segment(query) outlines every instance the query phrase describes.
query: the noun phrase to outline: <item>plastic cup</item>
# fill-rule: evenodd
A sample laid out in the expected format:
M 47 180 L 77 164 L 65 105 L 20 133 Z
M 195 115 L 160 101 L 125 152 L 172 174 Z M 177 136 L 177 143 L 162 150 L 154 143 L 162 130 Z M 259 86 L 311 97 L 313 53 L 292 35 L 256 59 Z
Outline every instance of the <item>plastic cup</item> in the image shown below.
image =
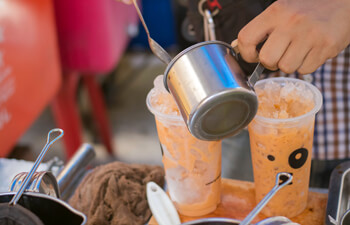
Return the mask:
M 270 78 L 259 81 L 255 86 L 256 91 L 263 89 L 268 82 L 273 81 L 281 87 L 285 86 L 288 81 L 298 85 L 304 85 L 304 90 L 300 89 L 294 89 L 292 93 L 302 91 L 302 93 L 295 93 L 295 96 L 304 96 L 300 100 L 306 102 L 305 97 L 309 96 L 309 103 L 307 107 L 301 105 L 294 108 L 300 108 L 301 115 L 294 117 L 282 119 L 274 118 L 269 118 L 259 115 L 260 107 L 256 116 L 248 127 L 249 133 L 253 168 L 256 197 L 256 201 L 260 202 L 263 197 L 269 192 L 274 185 L 277 173 L 282 172 L 287 172 L 293 175 L 292 183 L 279 191 L 269 202 L 261 212 L 267 216 L 282 216 L 293 217 L 299 214 L 306 208 L 308 195 L 309 181 L 312 153 L 315 114 L 318 112 L 322 104 L 322 96 L 319 90 L 314 86 L 302 80 L 290 78 L 282 78 Z M 269 105 L 270 109 L 278 109 L 279 105 Z M 309 106 L 310 110 L 306 112 L 301 111 L 306 110 Z M 258 94 L 258 100 L 260 105 L 260 98 Z
M 162 100 L 156 100 L 158 97 L 153 88 L 148 94 L 146 102 L 149 109 L 155 116 L 156 125 L 163 155 L 162 160 L 165 170 L 167 185 L 170 197 L 180 214 L 188 216 L 201 216 L 214 211 L 220 201 L 221 171 L 221 141 L 206 141 L 200 140 L 191 135 L 183 119 L 180 115 L 172 115 L 161 112 L 158 105 Z M 173 101 L 172 97 L 169 93 L 165 93 L 169 95 L 166 101 Z M 164 112 L 168 110 L 163 108 Z

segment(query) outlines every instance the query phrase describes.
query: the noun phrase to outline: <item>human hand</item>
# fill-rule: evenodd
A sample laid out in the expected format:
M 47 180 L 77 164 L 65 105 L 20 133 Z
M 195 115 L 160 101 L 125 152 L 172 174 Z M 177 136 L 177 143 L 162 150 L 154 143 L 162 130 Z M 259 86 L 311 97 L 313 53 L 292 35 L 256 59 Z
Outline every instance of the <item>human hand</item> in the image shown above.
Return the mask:
M 350 44 L 350 0 L 278 0 L 271 5 L 263 12 L 246 25 L 238 34 L 238 48 L 244 60 L 248 62 L 255 62 L 260 61 L 267 69 L 274 70 L 279 69 L 286 73 L 291 73 L 297 71 L 302 74 L 312 73 L 328 59 L 334 57 Z M 259 52 L 257 50 L 257 45 L 266 40 Z

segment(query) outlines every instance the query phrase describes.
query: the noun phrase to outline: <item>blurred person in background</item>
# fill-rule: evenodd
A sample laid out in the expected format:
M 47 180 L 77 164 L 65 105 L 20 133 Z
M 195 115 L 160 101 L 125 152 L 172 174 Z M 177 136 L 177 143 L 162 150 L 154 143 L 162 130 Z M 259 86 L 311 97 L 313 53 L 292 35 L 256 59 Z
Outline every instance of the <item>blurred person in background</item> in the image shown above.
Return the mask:
M 280 0 L 276 1 L 272 0 L 187 0 L 188 10 L 187 15 L 198 42 L 204 40 L 203 16 L 199 9 L 209 9 L 212 14 L 215 26 L 216 39 L 229 43 L 238 38 L 238 46 L 242 59 L 240 65 L 249 76 L 259 60 L 268 69 L 261 78 L 276 76 L 288 76 L 306 80 L 316 86 L 323 93 L 323 105 L 321 109 L 316 115 L 313 151 L 313 159 L 311 171 L 310 186 L 315 187 L 327 188 L 329 184 L 329 178 L 332 170 L 339 164 L 350 159 L 350 22 L 349 18 L 350 12 L 350 0 Z M 223 146 L 223 164 L 230 165 L 230 152 L 233 148 L 239 151 L 249 151 L 249 141 L 247 129 L 231 138 L 231 147 L 226 150 Z M 223 171 L 223 177 L 230 177 L 230 167 Z M 130 4 L 133 0 L 123 0 L 122 1 Z M 263 42 L 263 46 L 258 47 Z

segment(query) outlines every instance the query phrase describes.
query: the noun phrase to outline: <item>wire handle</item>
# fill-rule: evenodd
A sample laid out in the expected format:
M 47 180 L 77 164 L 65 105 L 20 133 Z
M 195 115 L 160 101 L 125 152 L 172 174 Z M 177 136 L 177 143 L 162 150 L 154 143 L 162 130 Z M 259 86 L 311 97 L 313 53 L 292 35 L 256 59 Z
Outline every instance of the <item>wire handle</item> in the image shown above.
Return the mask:
M 263 208 L 269 201 L 277 192 L 279 190 L 285 186 L 291 183 L 293 178 L 292 174 L 284 172 L 281 172 L 277 174 L 276 178 L 275 185 L 271 190 L 258 204 L 248 215 L 239 225 L 248 225 Z M 285 181 L 282 179 L 281 179 L 282 177 L 286 177 L 289 178 Z M 282 183 L 279 181 L 282 180 Z
M 51 130 L 50 130 L 47 137 L 47 141 L 45 145 L 35 162 L 32 168 L 24 180 L 23 183 L 18 191 L 14 196 L 9 203 L 9 205 L 16 205 L 19 199 L 20 199 L 29 183 L 32 178 L 33 175 L 36 171 L 43 159 L 48 150 L 54 142 L 55 142 L 63 136 L 64 132 L 62 129 L 56 128 Z M 53 133 L 57 133 L 55 132 L 59 133 L 51 140 L 50 140 L 53 135 Z

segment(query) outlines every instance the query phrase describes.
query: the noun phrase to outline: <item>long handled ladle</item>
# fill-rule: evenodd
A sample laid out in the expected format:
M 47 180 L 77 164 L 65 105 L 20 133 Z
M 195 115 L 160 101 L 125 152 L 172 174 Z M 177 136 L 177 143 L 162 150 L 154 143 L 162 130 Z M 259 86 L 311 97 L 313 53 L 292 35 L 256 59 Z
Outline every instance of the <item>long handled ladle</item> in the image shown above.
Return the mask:
M 36 171 L 43 159 L 48 150 L 54 142 L 55 142 L 62 137 L 64 133 L 62 129 L 57 128 L 49 131 L 46 144 L 45 145 L 35 162 L 32 168 L 24 180 L 23 183 L 17 192 L 9 203 L 10 206 L 12 206 L 16 205 L 19 199 L 20 199 L 29 183 L 32 178 L 33 175 Z M 53 138 L 55 139 L 50 140 L 51 138 L 52 133 L 56 133 L 54 132 L 59 133 L 58 135 Z
M 162 61 L 167 64 L 169 64 L 172 59 L 168 53 L 154 40 L 151 37 L 147 26 L 142 15 L 137 3 L 137 0 L 132 0 L 137 12 L 139 17 L 146 32 L 148 39 L 148 41 L 150 48 L 155 55 Z
M 248 225 L 255 217 L 264 207 L 270 200 L 278 191 L 279 190 L 285 186 L 291 183 L 292 181 L 293 176 L 289 173 L 281 172 L 277 174 L 275 185 L 272 189 L 258 204 L 248 215 L 239 225 Z M 287 180 L 281 183 L 280 182 L 282 177 L 286 177 L 288 179 Z

